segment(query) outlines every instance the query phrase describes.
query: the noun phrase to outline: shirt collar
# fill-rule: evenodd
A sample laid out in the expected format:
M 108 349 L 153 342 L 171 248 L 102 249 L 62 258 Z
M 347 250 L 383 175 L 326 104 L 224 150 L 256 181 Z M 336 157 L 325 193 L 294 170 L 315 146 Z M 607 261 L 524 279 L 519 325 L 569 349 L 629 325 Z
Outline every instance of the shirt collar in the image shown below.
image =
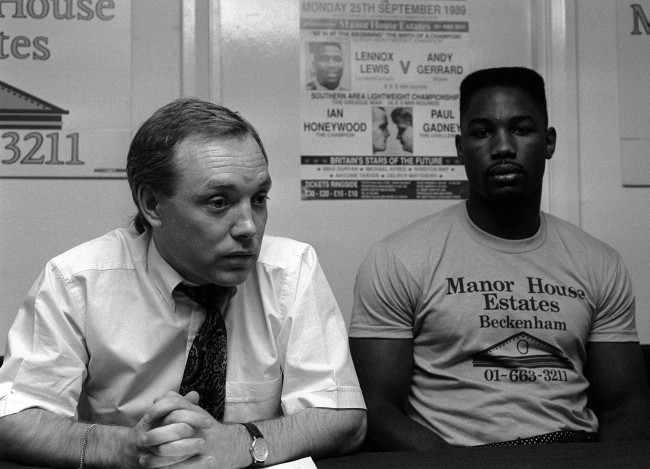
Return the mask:
M 461 217 L 461 222 L 464 223 L 473 239 L 484 246 L 500 252 L 512 254 L 530 252 L 539 248 L 545 243 L 547 236 L 547 221 L 544 213 L 540 211 L 540 225 L 537 232 L 533 236 L 528 238 L 511 240 L 498 237 L 484 231 L 474 224 L 470 218 L 466 208 L 466 200 L 458 206 L 463 207 Z
M 174 290 L 178 284 L 182 282 L 192 286 L 196 285 L 185 278 L 166 262 L 159 252 L 152 235 L 150 239 L 147 255 L 147 269 L 154 283 L 172 310 L 176 307 L 172 296 Z M 231 287 L 224 299 L 224 307 L 237 292 L 237 287 Z
M 147 255 L 147 266 L 148 272 L 156 286 L 173 311 L 175 304 L 172 295 L 173 291 L 180 282 L 185 280 L 182 275 L 178 272 L 166 262 L 157 249 L 153 236 L 151 235 Z

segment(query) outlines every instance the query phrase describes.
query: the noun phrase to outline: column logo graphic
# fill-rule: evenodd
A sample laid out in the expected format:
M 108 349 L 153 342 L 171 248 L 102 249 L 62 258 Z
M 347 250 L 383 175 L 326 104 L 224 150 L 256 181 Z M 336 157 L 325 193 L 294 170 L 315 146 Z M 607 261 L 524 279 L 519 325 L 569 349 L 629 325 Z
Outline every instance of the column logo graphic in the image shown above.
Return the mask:
M 540 368 L 544 367 L 574 369 L 574 365 L 562 350 L 540 339 L 525 332 L 520 332 L 482 351 L 472 355 L 473 367 L 489 367 L 494 366 L 508 368 Z
M 27 130 L 61 130 L 63 123 L 63 116 L 70 112 L 23 91 L 5 82 L 0 81 L 0 129 Z

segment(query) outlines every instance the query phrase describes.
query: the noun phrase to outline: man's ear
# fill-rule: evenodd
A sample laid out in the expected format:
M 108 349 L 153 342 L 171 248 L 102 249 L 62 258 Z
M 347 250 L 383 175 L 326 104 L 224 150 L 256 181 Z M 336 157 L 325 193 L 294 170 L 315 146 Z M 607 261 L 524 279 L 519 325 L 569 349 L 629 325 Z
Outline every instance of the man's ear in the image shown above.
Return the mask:
M 557 135 L 556 131 L 554 127 L 549 127 L 546 131 L 546 139 L 547 155 L 546 159 L 551 159 L 555 151 Z
M 137 195 L 138 204 L 142 214 L 154 229 L 155 228 L 159 227 L 163 224 L 159 212 L 159 196 L 149 185 L 142 185 L 138 188 Z
M 455 134 L 455 144 L 458 158 L 462 165 L 463 163 L 464 165 L 464 159 L 461 140 L 461 135 L 457 134 L 456 136 Z

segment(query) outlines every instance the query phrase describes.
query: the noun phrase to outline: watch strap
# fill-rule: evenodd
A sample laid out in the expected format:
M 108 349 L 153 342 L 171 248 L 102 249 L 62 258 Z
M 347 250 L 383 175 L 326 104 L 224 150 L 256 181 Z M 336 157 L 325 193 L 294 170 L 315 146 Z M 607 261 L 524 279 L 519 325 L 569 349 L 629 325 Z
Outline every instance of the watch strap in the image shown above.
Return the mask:
M 257 426 L 250 422 L 245 422 L 247 423 L 241 423 L 247 430 L 251 436 L 255 439 L 256 438 L 263 438 L 263 436 Z
M 246 429 L 252 438 L 253 440 L 249 449 L 250 454 L 253 459 L 252 464 L 248 467 L 256 467 L 260 466 L 265 463 L 268 456 L 268 446 L 261 432 L 255 424 L 249 422 L 241 423 Z M 259 459 L 256 453 L 256 447 L 261 444 L 265 448 L 262 453 L 264 454 L 263 459 Z

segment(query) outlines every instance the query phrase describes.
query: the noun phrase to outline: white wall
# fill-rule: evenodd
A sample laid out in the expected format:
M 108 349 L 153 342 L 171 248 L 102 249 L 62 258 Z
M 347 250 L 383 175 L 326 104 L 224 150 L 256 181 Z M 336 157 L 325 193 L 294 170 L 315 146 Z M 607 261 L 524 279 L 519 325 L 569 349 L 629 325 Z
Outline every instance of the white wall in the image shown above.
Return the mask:
M 239 110 L 258 127 L 268 151 L 274 186 L 271 196 L 268 232 L 307 241 L 315 246 L 344 314 L 349 317 L 355 271 L 371 243 L 410 221 L 448 206 L 451 201 L 301 201 L 299 182 L 299 58 L 298 0 L 222 0 L 220 29 L 222 69 L 212 80 L 218 83 L 223 104 Z M 578 156 L 564 150 L 555 158 L 579 158 L 579 175 L 573 183 L 579 184 L 579 206 L 583 228 L 620 250 L 630 270 L 637 290 L 641 342 L 650 343 L 650 319 L 647 314 L 650 303 L 650 237 L 645 233 L 650 225 L 650 213 L 645 206 L 650 197 L 650 189 L 621 187 L 619 146 L 615 18 L 614 3 L 607 0 L 578 0 L 567 4 L 575 6 L 576 22 L 569 24 L 568 35 L 577 37 L 578 135 L 558 129 L 568 148 L 578 148 Z M 118 226 L 125 226 L 134 210 L 126 181 L 49 181 L 1 180 L 0 185 L 0 297 L 0 351 L 4 349 L 6 333 L 25 294 L 47 260 L 66 249 Z M 182 3 L 176 0 L 133 0 L 132 117 L 133 129 L 159 106 L 180 95 L 189 85 L 182 83 L 181 63 Z M 472 54 L 474 67 L 512 64 L 533 65 L 537 47 L 529 40 L 539 18 L 531 18 L 531 3 L 520 0 L 472 0 Z
M 49 259 L 78 244 L 101 235 L 117 227 L 127 226 L 135 210 L 126 180 L 24 180 L 0 179 L 0 356 L 4 353 L 7 332 L 28 290 Z M 178 0 L 138 0 L 133 2 L 133 30 L 124 32 L 132 35 L 132 128 L 136 128 L 155 109 L 179 96 L 181 88 L 180 60 L 181 52 L 180 28 L 181 8 Z M 119 152 L 126 163 L 126 152 L 120 147 Z M 4 67 L 12 64 L 0 63 Z
M 637 323 L 642 343 L 650 343 L 650 236 L 647 232 L 650 228 L 650 187 L 622 187 L 619 117 L 616 20 L 615 3 L 610 0 L 577 0 L 577 35 L 580 174 L 580 194 L 582 227 L 590 233 L 615 247 L 621 254 L 631 274 L 637 297 Z

